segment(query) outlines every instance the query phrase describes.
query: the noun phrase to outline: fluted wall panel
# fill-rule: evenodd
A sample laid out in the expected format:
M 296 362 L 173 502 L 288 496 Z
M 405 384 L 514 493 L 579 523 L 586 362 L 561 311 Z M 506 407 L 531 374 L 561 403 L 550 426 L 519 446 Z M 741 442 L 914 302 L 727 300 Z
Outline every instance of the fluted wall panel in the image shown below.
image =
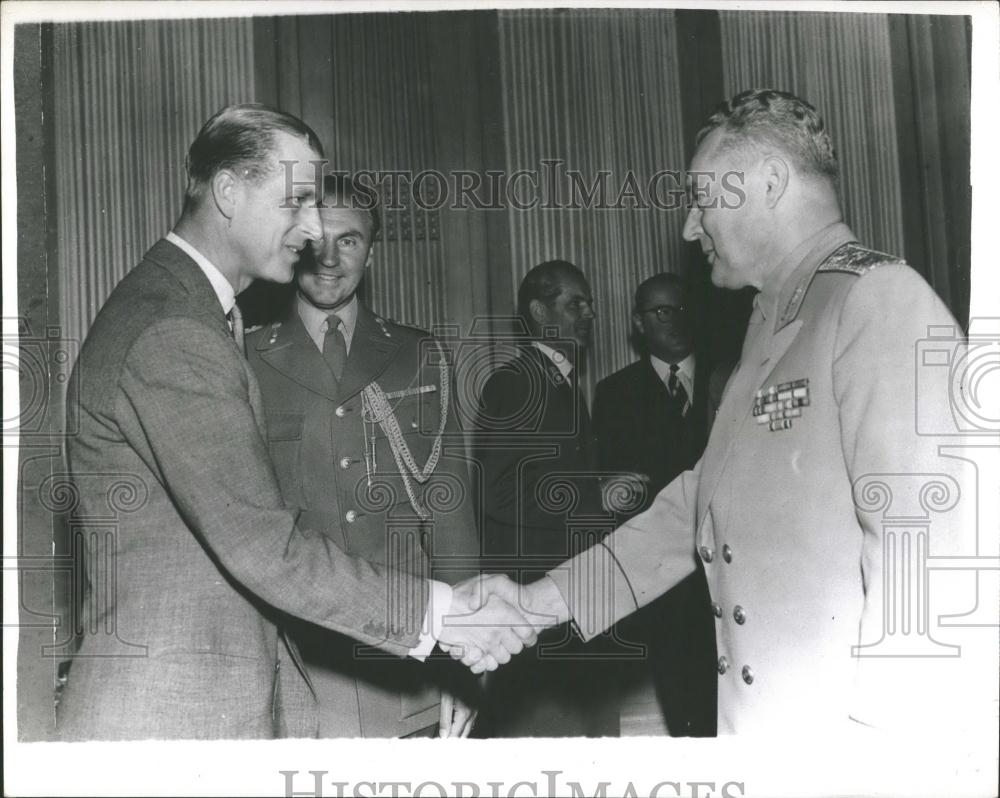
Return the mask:
M 555 257 L 575 262 L 588 277 L 598 306 L 590 384 L 635 359 L 628 342 L 632 296 L 637 284 L 657 271 L 680 272 L 684 202 L 672 211 L 653 207 L 646 192 L 657 171 L 685 169 L 673 11 L 572 11 L 507 11 L 499 12 L 507 174 L 526 168 L 544 176 L 543 159 L 564 159 L 566 170 L 579 170 L 588 186 L 603 169 L 609 171 L 609 204 L 614 204 L 630 173 L 649 208 L 639 208 L 626 199 L 622 208 L 554 209 L 540 205 L 524 211 L 509 207 L 512 283 L 514 290 L 530 267 Z M 660 200 L 677 184 L 665 179 L 660 185 Z
M 64 334 L 82 339 L 110 291 L 151 244 L 170 230 L 180 211 L 184 188 L 184 158 L 187 148 L 205 119 L 224 105 L 254 99 L 252 20 L 187 20 L 63 24 L 54 26 L 54 83 L 55 219 L 60 305 Z
M 846 220 L 860 239 L 875 248 L 899 254 L 904 250 L 896 124 L 887 15 L 867 14 L 720 11 L 724 85 L 728 97 L 746 88 L 767 87 L 787 90 L 809 100 L 821 113 L 833 138 L 841 168 L 841 193 Z

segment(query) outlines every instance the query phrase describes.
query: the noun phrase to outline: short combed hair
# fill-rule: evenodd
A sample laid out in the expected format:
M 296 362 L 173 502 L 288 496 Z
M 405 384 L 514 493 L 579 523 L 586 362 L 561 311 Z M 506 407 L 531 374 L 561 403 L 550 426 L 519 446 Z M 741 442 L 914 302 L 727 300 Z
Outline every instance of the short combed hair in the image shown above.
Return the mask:
M 374 187 L 361 182 L 355 177 L 342 173 L 325 174 L 323 181 L 323 194 L 321 207 L 367 211 L 371 220 L 371 241 L 375 240 L 381 228 L 381 219 L 378 194 Z
M 537 333 L 537 328 L 530 311 L 530 303 L 534 300 L 538 300 L 551 308 L 562 290 L 564 280 L 576 278 L 585 281 L 585 277 L 580 269 L 572 263 L 562 260 L 550 260 L 542 263 L 532 268 L 525 276 L 519 285 L 517 297 L 517 312 L 527 325 L 529 330 Z
M 222 108 L 205 123 L 190 146 L 186 159 L 187 185 L 184 204 L 200 202 L 214 177 L 220 170 L 229 169 L 252 181 L 259 181 L 274 168 L 271 159 L 274 149 L 274 136 L 278 131 L 306 139 L 317 154 L 322 155 L 322 145 L 313 130 L 304 122 L 291 114 L 260 104 L 236 104 Z
M 677 274 L 664 272 L 653 275 L 639 284 L 635 290 L 634 299 L 635 306 L 638 310 L 643 296 L 650 291 L 662 287 L 670 287 L 676 289 L 687 303 L 693 294 L 687 280 Z
M 696 147 L 714 130 L 721 129 L 723 134 L 720 146 L 726 149 L 749 148 L 759 151 L 762 145 L 775 147 L 792 158 L 796 167 L 804 173 L 826 177 L 836 182 L 838 178 L 839 168 L 835 151 L 821 116 L 811 104 L 790 93 L 772 89 L 752 89 L 740 93 L 720 105 L 697 134 Z

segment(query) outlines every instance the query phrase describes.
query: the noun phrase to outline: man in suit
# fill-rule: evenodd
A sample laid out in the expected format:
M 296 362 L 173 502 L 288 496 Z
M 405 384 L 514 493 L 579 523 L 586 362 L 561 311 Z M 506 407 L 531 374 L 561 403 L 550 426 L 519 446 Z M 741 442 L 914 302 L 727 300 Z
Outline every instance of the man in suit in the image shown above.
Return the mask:
M 632 321 L 634 336 L 642 351 L 642 358 L 599 382 L 595 392 L 593 422 L 601 471 L 633 473 L 643 489 L 644 501 L 617 517 L 620 523 L 648 508 L 654 496 L 680 473 L 693 467 L 702 454 L 718 396 L 710 409 L 709 392 L 712 370 L 706 353 L 695 353 L 693 321 L 696 317 L 689 293 L 678 275 L 663 273 L 648 278 L 636 288 Z M 671 736 L 713 736 L 715 732 L 715 643 L 714 624 L 703 570 L 699 568 L 618 628 L 621 637 L 645 644 L 648 657 L 636 667 L 622 664 L 623 696 L 633 701 L 648 691 L 650 677 Z
M 529 335 L 516 346 L 516 358 L 495 370 L 482 390 L 474 459 L 480 471 L 479 489 L 484 548 L 491 569 L 501 570 L 520 583 L 530 582 L 577 549 L 614 525 L 602 507 L 589 412 L 578 380 L 591 340 L 594 311 L 590 286 L 581 271 L 571 263 L 555 259 L 531 268 L 518 289 L 518 311 Z M 617 733 L 617 710 L 609 700 L 605 668 L 559 629 L 544 638 L 537 657 L 521 657 L 490 678 L 487 733 L 499 737 L 548 736 L 600 736 Z
M 313 699 L 297 667 L 282 666 L 277 613 L 286 613 L 402 657 L 424 658 L 437 640 L 472 659 L 504 661 L 521 646 L 516 616 L 499 601 L 482 602 L 477 579 L 455 588 L 349 554 L 321 531 L 301 524 L 283 502 L 267 450 L 264 409 L 257 382 L 244 356 L 234 296 L 257 278 L 286 283 L 305 243 L 321 239 L 315 172 L 323 150 L 311 129 L 295 117 L 259 105 L 228 106 L 206 122 L 188 151 L 186 200 L 179 222 L 116 287 L 95 320 L 71 376 L 69 411 L 76 434 L 67 440 L 67 457 L 74 483 L 73 511 L 84 552 L 87 582 L 82 613 L 87 622 L 60 702 L 57 729 L 62 739 L 240 738 L 316 732 Z M 492 636 L 476 614 L 497 616 L 504 628 Z M 452 615 L 464 615 L 462 626 L 447 623 Z
M 729 381 L 702 460 L 659 492 L 651 508 L 525 590 L 524 606 L 558 620 L 573 619 L 587 638 L 648 603 L 692 573 L 694 550 L 705 568 L 716 622 L 719 733 L 857 733 L 865 727 L 951 733 L 975 702 L 966 677 L 976 658 L 948 646 L 960 632 L 966 642 L 983 630 L 950 629 L 936 622 L 943 612 L 969 612 L 975 596 L 928 589 L 923 556 L 964 556 L 974 551 L 962 513 L 974 495 L 957 460 L 937 450 L 954 426 L 948 368 L 922 369 L 917 347 L 930 331 L 959 330 L 951 314 L 919 275 L 900 259 L 862 246 L 843 222 L 837 189 L 838 162 L 822 120 L 812 106 L 791 94 L 767 89 L 744 92 L 721 106 L 700 131 L 690 174 L 693 202 L 683 231 L 686 239 L 701 243 L 715 285 L 734 289 L 749 285 L 759 290 L 737 369 Z M 953 338 L 953 355 L 961 356 L 961 337 Z
M 285 504 L 299 511 L 299 523 L 321 530 L 346 552 L 425 576 L 451 581 L 478 565 L 479 546 L 471 500 L 466 462 L 456 455 L 464 452 L 451 401 L 449 371 L 443 351 L 427 333 L 383 319 L 358 299 L 358 288 L 372 261 L 380 221 L 376 199 L 342 175 L 324 177 L 322 242 L 306 249 L 296 269 L 296 295 L 280 319 L 246 335 L 248 358 L 260 385 L 267 417 L 268 445 Z M 426 734 L 439 727 L 440 736 L 468 736 L 474 716 L 469 705 L 451 693 L 470 689 L 467 683 L 452 684 L 444 699 L 427 666 L 394 658 L 365 656 L 351 637 L 330 634 L 315 625 L 295 623 L 291 628 L 318 699 L 321 737 L 400 737 Z M 463 677 L 441 668 L 439 682 Z M 434 497 L 451 497 L 443 506 Z

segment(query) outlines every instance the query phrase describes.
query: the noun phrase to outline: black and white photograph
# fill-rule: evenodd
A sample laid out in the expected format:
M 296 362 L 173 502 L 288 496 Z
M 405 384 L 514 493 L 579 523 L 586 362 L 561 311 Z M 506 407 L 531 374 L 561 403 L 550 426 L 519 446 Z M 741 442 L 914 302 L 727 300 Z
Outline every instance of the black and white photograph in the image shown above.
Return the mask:
M 1000 202 L 1000 7 L 990 2 L 264 2 L 7 2 L 2 13 L 3 250 L 4 792 L 11 795 L 620 796 L 997 795 L 1000 725 Z

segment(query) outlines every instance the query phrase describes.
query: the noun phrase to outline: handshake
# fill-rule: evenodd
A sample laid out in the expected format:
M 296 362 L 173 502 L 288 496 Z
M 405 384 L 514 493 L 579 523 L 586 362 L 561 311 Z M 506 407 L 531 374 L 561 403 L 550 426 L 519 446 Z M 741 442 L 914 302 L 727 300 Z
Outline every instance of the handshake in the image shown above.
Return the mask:
M 476 673 L 495 670 L 525 648 L 535 644 L 539 632 L 568 620 L 570 613 L 554 582 L 546 576 L 530 585 L 521 586 L 501 574 L 471 578 L 453 587 L 451 607 L 443 617 L 440 632 L 437 637 L 439 647 Z

